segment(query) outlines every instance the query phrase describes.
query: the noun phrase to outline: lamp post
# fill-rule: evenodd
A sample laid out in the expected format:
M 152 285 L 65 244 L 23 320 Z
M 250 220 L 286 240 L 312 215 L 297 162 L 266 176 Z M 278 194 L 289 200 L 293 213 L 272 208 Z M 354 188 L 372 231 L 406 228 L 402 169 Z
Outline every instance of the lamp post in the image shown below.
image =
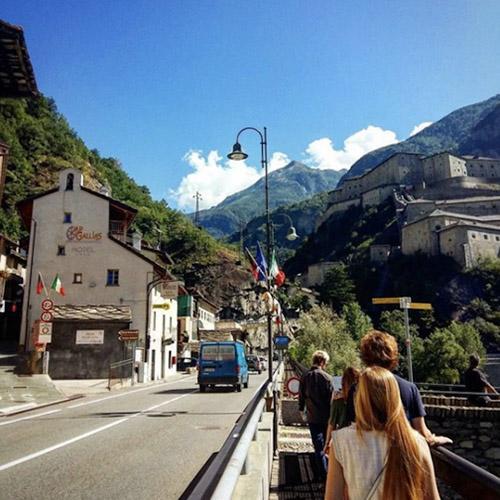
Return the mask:
M 243 152 L 239 140 L 240 135 L 246 131 L 254 131 L 259 135 L 261 148 L 261 165 L 264 170 L 265 202 L 266 230 L 266 255 L 267 265 L 269 268 L 271 257 L 271 222 L 269 208 L 269 195 L 268 172 L 267 147 L 267 130 L 265 126 L 262 133 L 259 129 L 252 127 L 246 127 L 237 132 L 236 140 L 232 152 L 227 155 L 230 160 L 239 161 L 245 160 L 249 156 Z M 273 360 L 273 348 L 271 311 L 267 310 L 267 317 L 268 351 L 268 380 L 272 384 L 273 374 L 272 366 Z M 268 269 L 266 275 L 266 285 L 269 292 L 270 290 L 270 279 Z
M 273 212 L 272 217 L 281 216 L 285 217 L 288 221 L 290 225 L 289 229 L 287 231 L 286 239 L 289 241 L 294 241 L 299 238 L 299 236 L 296 231 L 296 228 L 294 227 L 292 218 L 287 214 L 283 212 L 277 212 L 279 213 L 274 213 Z

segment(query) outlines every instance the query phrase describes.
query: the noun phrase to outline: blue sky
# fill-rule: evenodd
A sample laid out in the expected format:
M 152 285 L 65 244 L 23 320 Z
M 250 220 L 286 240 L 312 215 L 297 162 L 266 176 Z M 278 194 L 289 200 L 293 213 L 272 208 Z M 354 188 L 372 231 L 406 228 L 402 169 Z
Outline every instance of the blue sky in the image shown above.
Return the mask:
M 59 109 L 88 146 L 121 160 L 124 169 L 140 183 L 148 186 L 155 198 L 165 197 L 171 205 L 190 211 L 194 202 L 191 197 L 198 188 L 202 193 L 205 207 L 250 184 L 260 177 L 258 136 L 244 135 L 241 140 L 251 157 L 244 166 L 224 160 L 239 129 L 245 126 L 267 126 L 272 169 L 281 167 L 290 159 L 305 161 L 314 168 L 344 168 L 369 149 L 407 138 L 416 125 L 437 120 L 456 108 L 490 97 L 499 92 L 500 2 L 495 0 L 344 1 L 328 0 L 113 0 L 3 0 L 1 18 L 23 26 L 40 90 L 55 99 Z

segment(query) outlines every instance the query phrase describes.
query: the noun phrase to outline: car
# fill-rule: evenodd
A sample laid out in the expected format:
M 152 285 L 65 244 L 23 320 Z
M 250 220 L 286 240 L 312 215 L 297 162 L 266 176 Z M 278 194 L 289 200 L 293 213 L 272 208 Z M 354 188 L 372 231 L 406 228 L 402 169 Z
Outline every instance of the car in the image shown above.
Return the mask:
M 200 353 L 198 367 L 198 381 L 200 392 L 205 392 L 208 387 L 214 387 L 217 385 L 231 385 L 236 391 L 241 392 L 242 387 L 248 388 L 249 378 L 249 371 L 245 353 L 245 347 L 243 343 L 239 341 L 223 341 L 219 342 L 209 341 L 202 341 L 200 345 Z
M 189 368 L 194 367 L 196 367 L 198 363 L 198 359 L 193 357 L 194 358 L 188 357 L 182 357 L 178 359 L 177 366 L 177 371 L 185 371 Z
M 258 356 L 250 354 L 246 357 L 249 371 L 250 370 L 256 371 L 260 374 L 262 371 L 262 365 L 260 360 Z
M 261 361 L 261 366 L 263 371 L 265 371 L 267 368 L 268 363 L 266 358 L 262 356 L 259 356 L 259 360 Z

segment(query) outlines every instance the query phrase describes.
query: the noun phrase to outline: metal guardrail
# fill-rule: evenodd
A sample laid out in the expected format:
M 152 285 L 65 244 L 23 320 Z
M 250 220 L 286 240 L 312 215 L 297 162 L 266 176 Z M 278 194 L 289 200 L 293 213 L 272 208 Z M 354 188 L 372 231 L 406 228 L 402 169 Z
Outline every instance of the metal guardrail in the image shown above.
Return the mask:
M 446 388 L 442 390 L 458 391 L 462 391 L 465 389 L 465 385 L 461 384 L 447 384 L 433 383 L 417 382 L 416 385 L 421 390 L 439 390 L 436 388 Z M 496 391 L 500 392 L 500 387 L 495 387 Z
M 431 448 L 431 452 L 435 469 L 436 476 L 451 488 L 455 492 L 459 494 L 466 499 L 497 500 L 500 498 L 500 478 L 494 475 L 443 447 L 441 446 L 435 448 Z
M 108 371 L 108 390 L 111 390 L 111 380 L 114 378 L 120 379 L 120 383 L 125 378 L 131 378 L 131 385 L 134 385 L 134 375 L 133 371 L 134 367 L 134 361 L 133 357 L 128 359 L 122 360 L 116 362 L 110 363 Z M 122 374 L 122 370 L 120 370 L 120 377 L 112 377 L 112 371 L 116 369 L 121 369 L 128 366 L 131 365 L 131 372 L 129 376 L 123 377 Z
M 215 457 L 200 477 L 197 478 L 188 488 L 181 497 L 182 500 L 203 500 L 212 498 L 222 480 L 230 461 L 235 457 L 235 462 L 232 466 L 231 479 L 225 478 L 225 488 L 234 488 L 242 465 L 242 458 L 246 457 L 249 445 L 248 436 L 254 433 L 264 406 L 263 399 L 269 392 L 269 381 L 265 380 L 261 385 L 256 393 L 247 405 L 231 431 L 228 437 Z M 273 387 L 276 383 L 276 377 L 280 370 L 280 363 L 273 372 Z M 244 442 L 247 450 L 243 450 L 241 446 L 236 456 L 237 447 Z M 237 476 L 233 471 L 238 471 Z

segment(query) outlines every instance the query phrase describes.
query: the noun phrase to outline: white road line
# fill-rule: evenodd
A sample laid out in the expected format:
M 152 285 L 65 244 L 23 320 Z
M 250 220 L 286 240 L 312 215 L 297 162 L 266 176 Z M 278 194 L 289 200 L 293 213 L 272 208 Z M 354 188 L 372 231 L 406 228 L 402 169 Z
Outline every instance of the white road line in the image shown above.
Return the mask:
M 176 381 L 159 384 L 153 386 L 149 386 L 135 390 L 109 396 L 98 399 L 75 404 L 65 407 L 69 409 L 72 409 L 93 404 L 107 400 L 122 397 L 128 395 L 133 394 L 144 391 L 149 390 L 155 389 L 163 386 L 176 384 L 190 379 L 195 376 L 190 376 Z
M 188 396 L 199 390 L 195 388 L 195 390 L 159 404 L 153 406 L 124 418 L 118 420 L 70 439 L 49 447 L 30 454 L 10 462 L 0 465 L 0 471 L 6 470 L 49 453 L 56 450 L 74 443 L 91 436 L 118 425 L 138 416 L 146 413 L 152 410 L 171 403 Z
M 41 413 L 34 415 L 27 416 L 4 422 L 0 422 L 0 426 L 3 426 L 12 424 L 17 422 L 35 418 L 51 414 L 57 413 L 63 411 L 60 409 L 55 409 L 57 410 L 46 411 L 48 412 Z

